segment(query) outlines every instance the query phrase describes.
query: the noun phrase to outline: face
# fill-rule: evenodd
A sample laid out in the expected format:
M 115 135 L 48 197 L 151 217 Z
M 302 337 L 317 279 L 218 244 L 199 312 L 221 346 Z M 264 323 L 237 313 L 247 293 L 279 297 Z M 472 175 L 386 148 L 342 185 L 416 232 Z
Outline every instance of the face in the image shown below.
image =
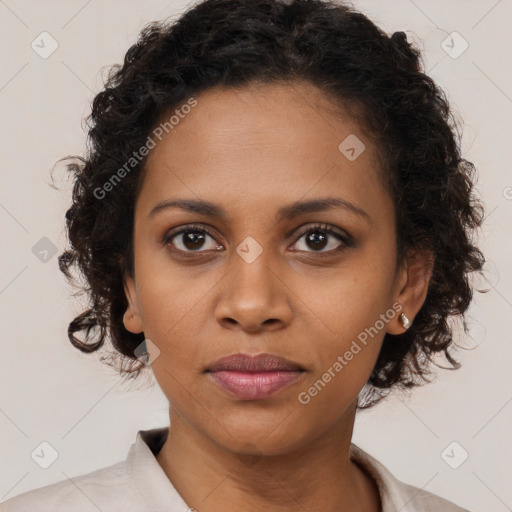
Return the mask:
M 251 443 L 262 453 L 279 454 L 304 445 L 343 424 L 374 367 L 385 333 L 402 333 L 395 307 L 399 299 L 410 319 L 419 308 L 427 290 L 413 286 L 415 282 L 404 268 L 396 268 L 396 239 L 393 203 L 381 180 L 376 148 L 349 115 L 335 114 L 330 100 L 310 84 L 247 87 L 241 90 L 212 89 L 196 97 L 197 105 L 159 141 L 148 157 L 145 177 L 136 203 L 134 235 L 134 276 L 126 278 L 125 287 L 130 305 L 123 321 L 130 332 L 144 332 L 151 356 L 153 344 L 160 350 L 151 367 L 173 410 L 203 435 L 232 451 Z M 219 387 L 205 370 L 222 357 L 238 353 L 279 355 L 300 365 L 304 370 L 295 380 L 273 395 L 257 399 L 242 399 Z M 196 208 L 164 204 L 170 201 L 210 202 L 215 208 Z

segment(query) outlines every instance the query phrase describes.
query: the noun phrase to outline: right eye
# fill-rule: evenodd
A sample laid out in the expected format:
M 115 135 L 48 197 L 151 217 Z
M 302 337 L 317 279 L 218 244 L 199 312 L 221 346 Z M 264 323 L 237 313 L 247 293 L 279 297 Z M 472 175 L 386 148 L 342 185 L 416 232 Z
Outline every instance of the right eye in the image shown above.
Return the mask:
M 166 234 L 164 240 L 164 244 L 171 247 L 171 252 L 192 253 L 198 253 L 205 252 L 208 250 L 219 250 L 223 248 L 221 245 L 216 242 L 212 233 L 205 226 L 192 225 L 181 227 L 178 231 L 174 231 Z M 205 242 L 209 237 L 212 241 L 210 247 L 205 250 L 201 250 L 204 246 Z

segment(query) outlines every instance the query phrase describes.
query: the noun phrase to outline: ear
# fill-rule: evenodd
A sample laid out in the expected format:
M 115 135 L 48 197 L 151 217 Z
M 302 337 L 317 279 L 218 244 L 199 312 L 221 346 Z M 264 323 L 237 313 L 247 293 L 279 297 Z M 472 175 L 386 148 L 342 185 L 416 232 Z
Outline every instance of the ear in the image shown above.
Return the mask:
M 397 274 L 396 283 L 396 301 L 400 303 L 402 307 L 397 313 L 396 317 L 388 323 L 387 333 L 392 334 L 402 334 L 406 330 L 400 320 L 400 314 L 403 312 L 412 324 L 416 315 L 423 305 L 426 298 L 434 265 L 434 256 L 431 251 L 415 249 L 410 249 L 407 254 L 404 264 Z
M 136 288 L 134 279 L 131 276 L 125 275 L 124 282 L 124 288 L 128 304 L 127 309 L 123 317 L 123 324 L 127 330 L 135 334 L 143 332 L 142 321 L 139 310 Z

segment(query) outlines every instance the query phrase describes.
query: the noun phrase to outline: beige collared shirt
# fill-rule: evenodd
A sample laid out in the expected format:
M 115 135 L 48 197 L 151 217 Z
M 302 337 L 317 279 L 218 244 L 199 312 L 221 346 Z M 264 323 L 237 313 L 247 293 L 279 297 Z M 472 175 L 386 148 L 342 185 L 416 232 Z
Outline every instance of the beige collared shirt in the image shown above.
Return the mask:
M 192 511 L 176 490 L 162 469 L 155 457 L 167 438 L 169 428 L 167 427 L 138 432 L 135 443 L 131 446 L 126 460 L 98 470 L 21 494 L 0 504 L 0 512 L 188 512 Z M 397 479 L 379 462 L 357 446 L 351 444 L 351 459 L 367 470 L 373 477 L 378 485 L 383 512 L 469 512 L 442 498 L 404 483 Z

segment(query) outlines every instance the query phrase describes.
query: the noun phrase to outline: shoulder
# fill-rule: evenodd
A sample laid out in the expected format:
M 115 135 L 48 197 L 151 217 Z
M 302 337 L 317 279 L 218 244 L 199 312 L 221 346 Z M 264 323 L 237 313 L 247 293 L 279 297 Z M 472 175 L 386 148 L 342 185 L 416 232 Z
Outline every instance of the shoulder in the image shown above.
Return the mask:
M 402 512 L 430 512 L 434 510 L 437 512 L 469 512 L 468 510 L 460 507 L 448 500 L 429 492 L 405 483 L 398 479 L 381 463 L 356 445 L 352 444 L 350 453 L 352 460 L 358 464 L 370 474 L 374 479 L 378 487 L 383 508 L 383 512 L 392 512 L 399 510 Z
M 405 483 L 395 478 L 395 483 L 392 491 L 395 495 L 395 499 L 400 499 L 404 504 L 401 510 L 404 512 L 430 512 L 434 510 L 437 512 L 469 512 L 469 511 L 444 498 L 429 492 Z
M 130 482 L 126 460 L 111 466 L 105 467 L 89 473 L 67 479 L 33 490 L 21 494 L 1 503 L 0 508 L 1 512 L 70 512 L 90 512 L 122 510 L 127 511 L 142 509 L 140 502 L 141 498 L 138 492 Z

